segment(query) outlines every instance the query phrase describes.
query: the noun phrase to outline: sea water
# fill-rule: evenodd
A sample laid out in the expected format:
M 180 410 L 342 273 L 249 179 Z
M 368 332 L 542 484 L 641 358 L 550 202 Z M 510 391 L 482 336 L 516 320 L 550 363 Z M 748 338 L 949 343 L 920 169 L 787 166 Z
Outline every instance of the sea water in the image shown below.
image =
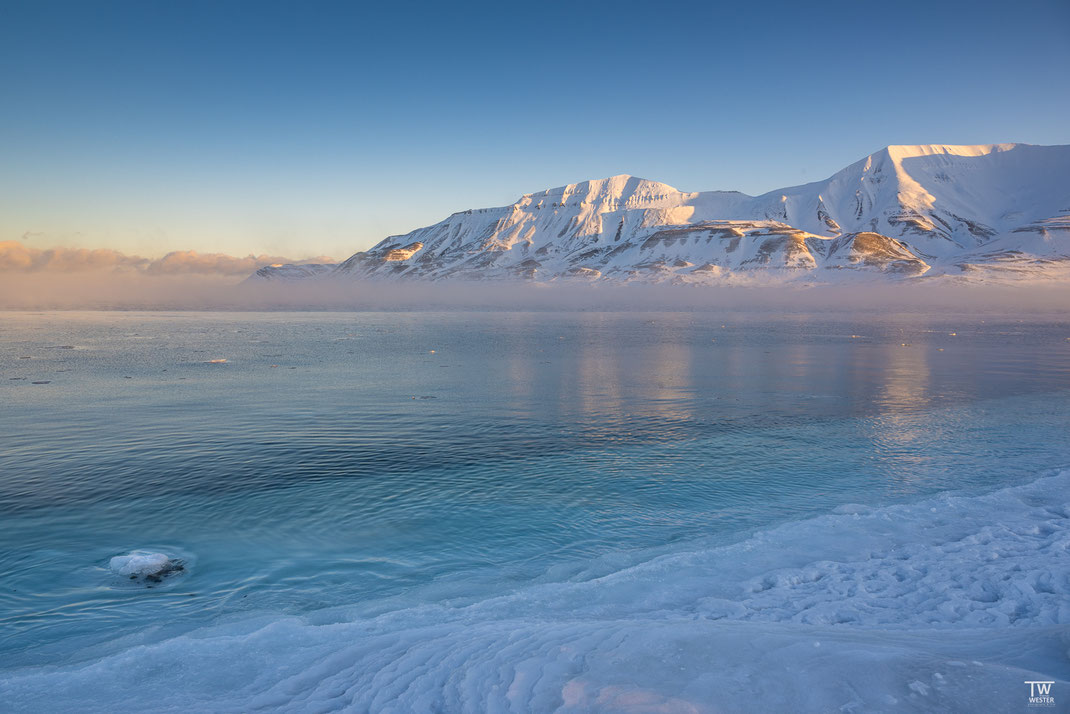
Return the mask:
M 434 712 L 1025 711 L 1031 681 L 1050 681 L 1057 708 L 1070 704 L 1070 327 L 1067 320 L 973 315 L 776 315 L 756 313 L 96 313 L 0 314 L 0 709 L 7 711 L 316 711 Z M 160 555 L 183 566 L 158 578 L 131 577 L 111 566 L 132 554 L 150 563 Z

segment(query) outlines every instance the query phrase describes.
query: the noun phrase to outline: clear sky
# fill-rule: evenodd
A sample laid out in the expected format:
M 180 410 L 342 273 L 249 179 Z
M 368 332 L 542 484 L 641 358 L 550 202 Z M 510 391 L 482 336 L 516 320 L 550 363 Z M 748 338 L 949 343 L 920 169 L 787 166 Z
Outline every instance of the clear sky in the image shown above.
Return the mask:
M 684 190 L 737 189 L 752 194 L 822 178 L 889 143 L 1070 143 L 1070 1 L 1054 0 L 1004 2 L 713 2 L 375 3 L 187 1 L 68 2 L 0 0 L 0 240 L 22 240 L 31 246 L 107 247 L 152 257 L 171 250 L 346 256 L 387 236 L 435 222 L 459 209 L 509 204 L 523 193 L 623 172 L 660 180 Z

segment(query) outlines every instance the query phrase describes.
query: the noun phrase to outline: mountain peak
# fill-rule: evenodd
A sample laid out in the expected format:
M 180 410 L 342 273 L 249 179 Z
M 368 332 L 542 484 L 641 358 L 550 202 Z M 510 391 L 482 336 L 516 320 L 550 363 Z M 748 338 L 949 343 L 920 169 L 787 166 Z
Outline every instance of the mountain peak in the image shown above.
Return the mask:
M 935 144 L 913 145 L 889 145 L 877 153 L 887 154 L 894 160 L 923 156 L 946 155 L 952 156 L 975 157 L 1011 150 L 1022 145 L 1015 143 L 1004 143 L 1002 144 L 954 145 Z
M 520 199 L 522 203 L 537 203 L 548 199 L 568 202 L 572 200 L 582 203 L 629 203 L 653 201 L 680 194 L 678 190 L 667 184 L 642 178 L 627 174 L 619 174 L 601 179 L 594 179 L 527 194 Z

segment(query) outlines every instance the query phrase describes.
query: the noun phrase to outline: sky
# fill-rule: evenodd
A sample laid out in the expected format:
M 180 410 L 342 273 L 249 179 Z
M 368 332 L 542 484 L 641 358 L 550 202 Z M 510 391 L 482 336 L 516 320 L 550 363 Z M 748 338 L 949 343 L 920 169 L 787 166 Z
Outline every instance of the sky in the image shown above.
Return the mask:
M 19 241 L 32 251 L 56 247 L 106 249 L 155 259 L 172 251 L 343 258 L 386 237 L 439 221 L 457 210 L 510 204 L 523 193 L 623 173 L 659 180 L 686 191 L 725 189 L 756 193 L 821 179 L 888 144 L 1070 143 L 1070 1 L 761 3 L 757 2 L 470 3 L 236 2 L 69 2 L 0 0 L 0 241 Z

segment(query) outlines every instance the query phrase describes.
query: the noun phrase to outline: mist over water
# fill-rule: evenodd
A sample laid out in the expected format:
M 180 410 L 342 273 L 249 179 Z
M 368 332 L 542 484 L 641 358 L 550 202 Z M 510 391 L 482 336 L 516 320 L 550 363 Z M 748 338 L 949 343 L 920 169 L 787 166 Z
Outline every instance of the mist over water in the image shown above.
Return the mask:
M 550 283 L 447 281 L 364 281 L 345 279 L 319 279 L 293 282 L 239 281 L 232 275 L 220 274 L 77 271 L 73 272 L 11 272 L 0 274 L 0 310 L 121 310 L 347 310 L 433 311 L 438 310 L 546 311 L 704 311 L 734 310 L 796 313 L 818 311 L 843 314 L 897 311 L 926 314 L 944 313 L 1063 316 L 1070 308 L 1070 287 L 1057 281 L 1033 283 L 964 282 L 945 277 L 900 282 L 868 277 L 839 284 L 800 281 L 798 276 L 757 272 L 738 284 L 719 286 L 682 286 L 662 284 L 623 284 L 556 281 Z

